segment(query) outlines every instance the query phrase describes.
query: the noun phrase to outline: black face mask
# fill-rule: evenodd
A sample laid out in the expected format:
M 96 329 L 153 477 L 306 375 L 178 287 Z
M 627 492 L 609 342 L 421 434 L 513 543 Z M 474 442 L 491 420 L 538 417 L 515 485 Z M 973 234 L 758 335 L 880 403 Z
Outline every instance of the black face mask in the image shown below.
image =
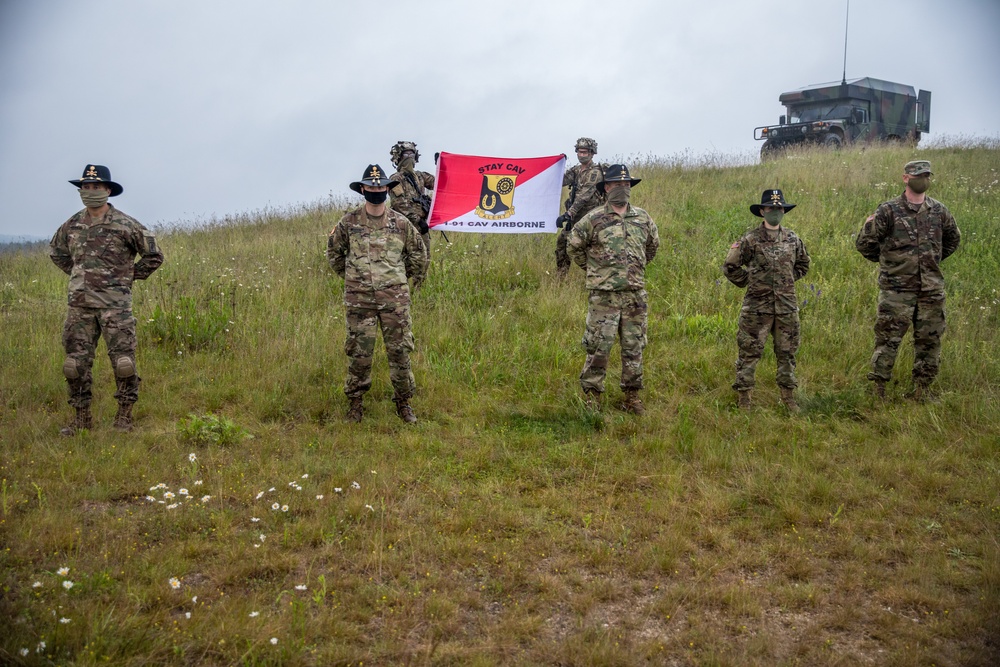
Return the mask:
M 366 201 L 374 205 L 379 205 L 384 203 L 388 196 L 388 191 L 380 191 L 380 192 L 364 190 L 362 193 Z

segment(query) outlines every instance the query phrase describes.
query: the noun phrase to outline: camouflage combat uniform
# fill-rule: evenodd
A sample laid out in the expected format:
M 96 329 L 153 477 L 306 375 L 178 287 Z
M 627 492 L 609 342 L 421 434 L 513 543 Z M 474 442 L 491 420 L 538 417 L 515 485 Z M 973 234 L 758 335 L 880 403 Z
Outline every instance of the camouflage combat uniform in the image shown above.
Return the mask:
M 350 362 L 344 391 L 349 398 L 359 398 L 370 389 L 372 361 L 378 326 L 381 330 L 388 358 L 395 400 L 408 400 L 413 394 L 415 385 L 408 354 L 415 348 L 411 329 L 409 279 L 416 285 L 423 279 L 427 266 L 426 254 L 418 232 L 403 215 L 387 208 L 382 216 L 371 218 L 363 206 L 346 214 L 328 237 L 327 258 L 334 271 L 345 280 L 345 296 L 347 336 L 344 350 Z
M 586 286 L 589 291 L 589 306 L 583 343 L 587 356 L 580 378 L 583 391 L 602 393 L 611 348 L 617 333 L 621 346 L 622 370 L 620 385 L 624 392 L 643 388 L 642 353 L 647 341 L 647 294 L 645 290 L 645 266 L 655 257 L 659 244 L 657 225 L 645 210 L 629 205 L 623 218 L 608 204 L 586 214 L 573 228 L 569 236 L 567 251 L 572 260 L 586 272 Z
M 878 311 L 874 328 L 875 344 L 868 380 L 884 383 L 889 381 L 902 338 L 913 322 L 914 362 L 912 373 L 915 386 L 928 386 L 938 374 L 940 362 L 941 337 L 945 330 L 945 289 L 940 263 L 956 251 L 960 242 L 960 231 L 954 218 L 944 205 L 928 196 L 920 206 L 910 203 L 903 194 L 880 205 L 875 214 L 867 219 L 856 239 L 856 248 L 867 260 L 880 263 Z
M 777 385 L 790 391 L 798 386 L 795 374 L 795 355 L 800 343 L 800 329 L 795 282 L 805 276 L 810 266 L 810 259 L 804 244 L 794 232 L 783 227 L 769 231 L 762 223 L 731 246 L 723 265 L 723 272 L 727 279 L 738 287 L 747 288 L 740 314 L 737 334 L 738 354 L 736 365 L 736 379 L 732 387 L 739 392 L 751 390 L 755 385 L 755 370 L 762 356 L 767 336 L 772 336 L 777 365 Z
M 425 210 L 419 199 L 426 194 L 426 190 L 434 190 L 435 177 L 429 173 L 417 170 L 406 170 L 395 173 L 390 177 L 390 181 L 398 181 L 398 185 L 390 190 L 390 208 L 404 215 L 414 226 L 419 232 L 427 255 L 430 256 L 430 236 L 427 221 L 429 210 Z
M 92 220 L 86 208 L 75 214 L 57 230 L 50 242 L 50 257 L 55 265 L 69 275 L 68 313 L 63 332 L 63 342 L 66 354 L 63 371 L 69 385 L 70 405 L 78 409 L 89 408 L 92 398 L 92 366 L 99 337 L 103 334 L 116 379 L 117 390 L 114 396 L 120 404 L 131 405 L 137 401 L 140 382 L 136 369 L 136 321 L 132 313 L 131 288 L 134 280 L 145 280 L 161 265 L 164 259 L 152 233 L 137 221 L 109 204 L 109 210 L 98 220 Z
M 566 210 L 569 220 L 558 233 L 555 252 L 557 268 L 561 273 L 565 273 L 571 267 L 571 260 L 567 250 L 567 244 L 574 225 L 581 220 L 585 214 L 604 203 L 604 197 L 595 187 L 603 179 L 603 167 L 596 160 L 592 160 L 588 165 L 576 164 L 565 172 L 562 186 L 571 188 L 569 198 L 566 202 Z

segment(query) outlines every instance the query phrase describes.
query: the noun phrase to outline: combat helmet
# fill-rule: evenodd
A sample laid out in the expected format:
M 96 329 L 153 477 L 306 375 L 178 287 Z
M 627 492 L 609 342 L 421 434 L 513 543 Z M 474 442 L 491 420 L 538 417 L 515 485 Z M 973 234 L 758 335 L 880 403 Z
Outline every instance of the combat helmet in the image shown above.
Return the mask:
M 394 166 L 398 166 L 402 158 L 403 151 L 414 151 L 414 163 L 419 162 L 420 154 L 416 147 L 415 142 L 407 141 L 397 141 L 395 145 L 391 147 L 390 152 L 391 159 Z
M 598 146 L 596 140 L 588 137 L 580 137 L 577 141 L 574 147 L 575 150 L 583 149 L 587 149 L 596 155 Z

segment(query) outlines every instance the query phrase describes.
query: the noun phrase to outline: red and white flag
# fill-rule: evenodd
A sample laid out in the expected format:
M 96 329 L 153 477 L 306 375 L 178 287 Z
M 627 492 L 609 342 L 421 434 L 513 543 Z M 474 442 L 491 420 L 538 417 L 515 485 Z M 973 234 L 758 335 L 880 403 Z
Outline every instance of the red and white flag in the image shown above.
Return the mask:
M 562 183 L 566 159 L 565 155 L 531 158 L 502 158 L 464 155 L 441 152 L 438 162 L 432 205 L 428 220 L 429 228 L 451 232 L 524 233 L 557 232 L 555 221 L 559 214 Z

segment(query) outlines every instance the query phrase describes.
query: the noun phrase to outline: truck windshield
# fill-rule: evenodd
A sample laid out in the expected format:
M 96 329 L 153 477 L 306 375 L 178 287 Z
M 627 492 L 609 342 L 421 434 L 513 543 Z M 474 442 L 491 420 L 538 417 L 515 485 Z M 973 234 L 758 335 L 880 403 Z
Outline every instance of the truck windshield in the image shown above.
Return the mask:
M 850 118 L 851 106 L 846 104 L 839 104 L 837 105 L 828 104 L 815 106 L 788 108 L 789 123 L 796 123 L 809 122 L 821 120 L 846 119 Z

